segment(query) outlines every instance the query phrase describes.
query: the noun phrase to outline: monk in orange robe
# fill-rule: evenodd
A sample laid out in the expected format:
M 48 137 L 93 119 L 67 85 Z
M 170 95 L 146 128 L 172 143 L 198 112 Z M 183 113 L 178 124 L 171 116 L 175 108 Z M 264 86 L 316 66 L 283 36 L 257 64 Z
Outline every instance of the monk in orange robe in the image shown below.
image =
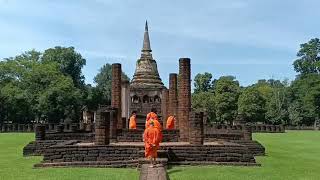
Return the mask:
M 157 156 L 157 151 L 159 147 L 159 145 L 161 141 L 161 133 L 158 128 L 154 127 L 154 121 L 151 120 L 148 128 L 145 129 L 144 134 L 145 153 L 145 157 L 148 159 L 150 159 L 151 165 L 150 167 L 153 167 L 154 163 L 155 164 Z
M 175 125 L 175 121 L 176 119 L 174 115 L 173 116 L 169 116 L 166 123 L 166 129 L 174 129 Z
M 129 129 L 136 129 L 136 111 L 133 111 L 130 118 L 129 123 Z
M 156 109 L 153 108 L 150 113 L 147 114 L 146 121 L 146 126 L 145 127 L 147 128 L 149 124 L 151 119 L 154 120 L 158 120 L 158 117 L 156 113 Z

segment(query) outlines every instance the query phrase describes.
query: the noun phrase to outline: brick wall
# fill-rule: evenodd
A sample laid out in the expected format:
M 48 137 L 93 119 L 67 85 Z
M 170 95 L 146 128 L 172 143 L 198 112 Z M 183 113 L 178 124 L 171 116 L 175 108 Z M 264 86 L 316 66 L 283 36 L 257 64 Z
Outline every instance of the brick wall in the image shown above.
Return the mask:
M 262 132 L 263 133 L 284 133 L 285 131 L 285 126 L 281 125 L 251 125 L 252 131 L 253 132 L 258 133 Z
M 117 141 L 120 142 L 142 142 L 143 140 L 143 134 L 144 130 L 140 129 L 133 130 L 129 129 L 118 129 L 117 132 Z M 162 131 L 163 135 L 163 142 L 177 142 L 179 138 L 179 130 L 174 129 L 170 130 L 169 130 L 166 129 Z
M 86 162 L 85 165 L 96 164 L 111 164 L 107 162 L 112 162 L 116 166 L 122 165 L 125 166 L 132 161 L 143 157 L 144 146 L 125 145 L 119 146 L 114 145 L 102 146 L 82 146 L 66 145 L 62 146 L 56 145 L 49 148 L 45 149 L 43 163 L 54 163 L 71 162 L 68 164 L 72 165 L 72 162 Z M 192 164 L 196 163 L 205 164 L 215 164 L 219 163 L 224 164 L 224 163 L 233 164 L 254 164 L 255 160 L 249 149 L 245 146 L 233 144 L 235 145 L 213 145 L 199 146 L 195 145 L 175 146 L 161 146 L 160 150 L 164 152 L 160 153 L 168 158 L 169 162 L 174 164 L 185 163 Z

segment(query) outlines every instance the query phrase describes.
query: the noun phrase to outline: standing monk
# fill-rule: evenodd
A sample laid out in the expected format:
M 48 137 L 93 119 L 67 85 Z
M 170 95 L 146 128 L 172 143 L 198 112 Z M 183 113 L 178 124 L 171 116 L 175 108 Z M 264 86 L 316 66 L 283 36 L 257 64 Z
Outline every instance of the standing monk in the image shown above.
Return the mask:
M 175 125 L 176 118 L 174 114 L 173 116 L 169 116 L 167 120 L 166 127 L 166 129 L 174 129 Z
M 136 111 L 133 111 L 130 118 L 129 123 L 129 129 L 136 129 Z
M 155 108 L 152 108 L 150 113 L 147 114 L 146 122 L 145 126 L 146 130 L 150 125 L 150 122 L 153 121 L 154 123 L 154 127 L 158 129 L 159 129 L 160 133 L 160 138 L 162 142 L 162 126 L 159 121 L 158 117 L 156 113 L 157 112 Z
M 148 113 L 146 119 L 146 123 L 145 128 L 147 128 L 149 126 L 150 120 L 157 120 L 158 122 L 158 119 L 157 112 L 155 108 L 152 108 L 150 113 Z
M 145 129 L 144 134 L 145 152 L 145 157 L 148 159 L 150 159 L 151 165 L 150 167 L 153 167 L 155 164 L 157 156 L 157 151 L 159 147 L 159 143 L 161 142 L 161 133 L 158 128 L 154 127 L 154 121 L 151 120 L 149 124 L 148 128 Z

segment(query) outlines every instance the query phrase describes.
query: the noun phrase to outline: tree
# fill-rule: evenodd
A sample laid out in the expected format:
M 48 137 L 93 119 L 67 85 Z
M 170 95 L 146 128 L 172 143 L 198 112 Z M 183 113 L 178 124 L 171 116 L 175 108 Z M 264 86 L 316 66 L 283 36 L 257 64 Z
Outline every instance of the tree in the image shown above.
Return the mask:
M 215 102 L 216 116 L 217 120 L 221 122 L 225 122 L 226 121 L 230 123 L 236 118 L 238 106 L 237 105 L 240 90 L 239 83 L 239 82 L 235 80 L 235 77 L 231 76 L 222 76 L 216 81 L 214 93 L 215 93 Z
M 104 99 L 103 91 L 101 91 L 96 87 L 91 86 L 91 84 L 87 84 L 89 85 L 86 85 L 86 97 L 85 104 L 89 110 L 95 110 L 97 109 L 99 104 L 104 104 L 108 101 Z
M 12 121 L 18 123 L 25 123 L 37 119 L 47 120 L 51 122 L 56 122 L 67 118 L 77 120 L 76 116 L 79 116 L 79 112 L 74 111 L 75 107 L 80 106 L 79 101 L 81 98 L 79 91 L 74 85 L 70 76 L 66 76 L 60 71 L 58 63 L 53 61 L 41 61 L 41 53 L 34 51 L 30 51 L 14 57 L 6 59 L 0 63 L 0 93 L 3 98 L 6 117 L 3 118 L 7 121 Z
M 94 77 L 94 81 L 97 85 L 97 91 L 100 91 L 96 93 L 99 93 L 103 95 L 102 97 L 101 97 L 105 105 L 106 104 L 110 104 L 111 102 L 111 96 L 112 72 L 112 65 L 111 65 L 107 63 L 101 68 L 99 73 Z M 122 73 L 122 80 L 129 80 L 128 76 L 123 72 Z
M 45 50 L 42 57 L 42 61 L 47 62 L 57 62 L 61 71 L 63 74 L 71 77 L 75 86 L 78 88 L 82 88 L 84 85 L 84 77 L 82 74 L 82 67 L 86 64 L 86 60 L 81 56 L 81 54 L 75 51 L 74 47 L 64 47 L 56 46 L 56 47 Z
M 293 65 L 296 72 L 298 72 L 302 75 L 304 75 L 310 73 L 315 73 L 319 74 L 320 72 L 320 59 L 319 55 L 320 51 L 320 40 L 317 38 L 313 38 L 315 39 L 312 39 L 308 42 L 300 45 L 300 49 L 297 54 L 297 55 L 299 58 L 298 59 L 294 61 Z
M 266 120 L 268 123 L 275 124 L 288 124 L 289 119 L 288 106 L 288 96 L 287 87 L 273 87 L 273 89 L 272 93 L 270 97 L 267 101 L 266 108 Z
M 315 121 L 320 119 L 320 74 L 307 74 L 297 77 L 292 83 L 290 89 L 290 100 L 289 113 L 290 121 L 296 124 L 312 125 Z
M 211 91 L 213 86 L 212 83 L 212 74 L 207 72 L 203 73 L 205 74 L 198 73 L 195 77 L 194 82 L 195 80 L 194 84 L 195 88 L 194 90 L 194 93 L 205 92 Z
M 243 115 L 245 118 L 245 119 L 251 121 L 249 122 L 253 122 L 264 121 L 265 117 L 265 108 L 266 102 L 263 96 L 256 88 L 250 87 L 245 89 L 244 90 L 239 97 L 238 102 L 238 113 Z
M 215 114 L 214 97 L 215 99 L 214 93 L 210 92 L 200 92 L 198 93 L 193 93 L 192 96 L 192 108 L 198 109 L 199 110 L 206 111 L 208 114 L 208 121 L 212 122 L 217 120 L 215 118 Z

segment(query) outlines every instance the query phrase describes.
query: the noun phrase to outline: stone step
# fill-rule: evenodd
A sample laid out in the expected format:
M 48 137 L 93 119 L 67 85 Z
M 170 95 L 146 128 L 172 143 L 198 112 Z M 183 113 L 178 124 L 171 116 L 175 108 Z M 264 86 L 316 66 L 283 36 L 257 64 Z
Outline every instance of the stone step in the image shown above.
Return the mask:
M 164 166 L 165 167 L 166 167 L 168 163 L 168 159 L 166 158 L 156 158 L 156 162 L 155 162 L 158 166 L 159 164 Z M 139 158 L 138 161 L 139 166 L 138 164 L 139 169 L 143 164 L 149 164 L 151 163 L 149 159 L 145 158 Z
M 35 168 L 54 167 L 90 167 L 94 168 L 98 167 L 103 168 L 123 168 L 130 167 L 134 168 L 138 167 L 139 160 L 129 160 L 127 161 L 85 161 L 81 161 L 67 162 L 63 162 L 45 163 L 45 162 L 37 164 L 34 165 Z
M 166 169 L 163 165 L 159 165 L 152 167 L 151 167 L 147 164 L 143 164 L 140 171 L 140 175 L 139 179 L 142 180 L 168 180 L 169 178 L 168 174 L 167 173 Z
M 166 150 L 161 150 L 161 149 L 157 151 L 158 158 L 167 158 L 168 155 Z M 144 150 L 140 150 L 138 153 L 140 157 L 144 157 L 145 155 L 145 151 Z

